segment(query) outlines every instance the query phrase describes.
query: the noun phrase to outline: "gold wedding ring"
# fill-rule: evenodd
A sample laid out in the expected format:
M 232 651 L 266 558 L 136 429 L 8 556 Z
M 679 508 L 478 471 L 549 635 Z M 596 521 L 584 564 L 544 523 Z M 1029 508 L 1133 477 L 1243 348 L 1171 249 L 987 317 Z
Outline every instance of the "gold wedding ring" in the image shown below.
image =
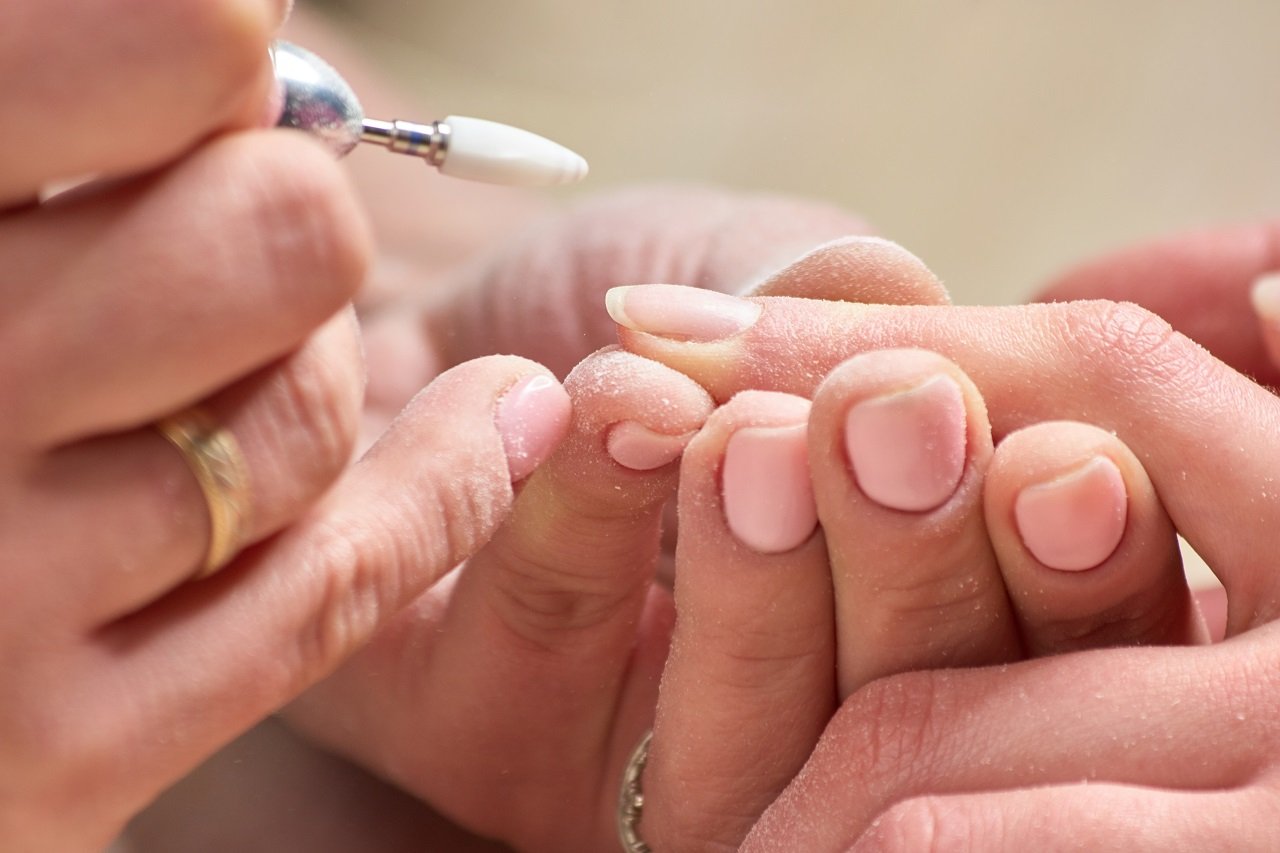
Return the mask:
M 156 430 L 179 450 L 195 477 L 204 495 L 210 519 L 210 537 L 205 559 L 193 579 L 205 578 L 223 568 L 240 549 L 248 522 L 250 506 L 250 482 L 244 457 L 233 435 L 202 410 L 191 408 L 157 422 Z
M 632 753 L 625 769 L 618 803 L 617 826 L 622 847 L 626 853 L 650 853 L 651 848 L 639 836 L 638 828 L 644 805 L 644 798 L 641 789 L 641 776 L 647 762 L 649 749 L 653 734 L 651 729 L 643 737 Z

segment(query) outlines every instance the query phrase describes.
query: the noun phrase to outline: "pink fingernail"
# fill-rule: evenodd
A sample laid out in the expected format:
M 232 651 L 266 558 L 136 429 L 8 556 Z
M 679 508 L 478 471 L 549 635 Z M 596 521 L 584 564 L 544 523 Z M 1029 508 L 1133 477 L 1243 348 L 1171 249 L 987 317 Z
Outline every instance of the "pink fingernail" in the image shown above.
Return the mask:
M 864 400 L 850 408 L 845 421 L 845 447 L 858 487 L 873 501 L 891 509 L 916 512 L 933 509 L 944 503 L 954 492 L 964 471 L 967 443 L 966 412 L 962 390 L 950 377 L 940 374 L 909 390 Z
M 573 409 L 568 394 L 554 378 L 540 373 L 518 381 L 499 401 L 495 416 L 495 422 L 502 439 L 512 481 L 518 481 L 528 476 L 547 458 L 567 433 Z
M 611 457 L 622 466 L 637 471 L 648 471 L 667 465 L 679 457 L 695 433 L 691 431 L 681 435 L 672 435 L 655 432 L 637 421 L 626 421 L 615 424 L 610 430 L 606 442 L 607 449 Z
M 1261 275 L 1254 281 L 1250 294 L 1253 307 L 1261 319 L 1273 325 L 1280 325 L 1280 272 L 1269 272 Z
M 629 329 L 681 341 L 708 342 L 721 340 L 743 332 L 756 322 L 761 310 L 758 303 L 710 290 L 674 285 L 653 284 L 613 288 L 606 292 L 606 309 L 615 322 Z
M 812 535 L 817 523 L 816 507 L 807 461 L 807 424 L 802 423 L 784 427 L 743 427 L 731 436 L 726 447 L 723 465 L 722 482 L 724 512 L 729 529 L 745 545 L 763 554 L 781 553 L 798 547 Z
M 1116 549 L 1124 532 L 1127 515 L 1127 494 L 1123 478 L 1115 463 L 1105 456 L 1097 456 L 1073 471 L 1048 482 L 1023 488 L 1015 500 L 1015 520 L 1023 543 L 1035 558 L 1049 568 L 1066 571 L 1080 571 L 1094 568 L 1106 560 Z

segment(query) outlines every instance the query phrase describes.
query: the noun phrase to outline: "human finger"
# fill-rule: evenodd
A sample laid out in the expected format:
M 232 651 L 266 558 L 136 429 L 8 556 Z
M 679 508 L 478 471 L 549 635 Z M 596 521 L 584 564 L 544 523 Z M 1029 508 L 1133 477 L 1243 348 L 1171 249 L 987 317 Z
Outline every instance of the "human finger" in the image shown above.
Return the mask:
M 810 426 L 810 454 L 819 516 L 826 538 L 834 583 L 840 698 L 877 678 L 906 670 L 997 663 L 1021 656 L 1017 628 L 983 520 L 982 501 L 984 478 L 992 456 L 991 434 L 983 401 L 973 383 L 953 364 L 935 354 L 918 350 L 885 350 L 858 355 L 836 368 L 816 390 Z
M 108 0 L 46 0 L 12 10 L 0 35 L 0 79 L 7 81 L 0 94 L 0 204 L 30 196 L 55 179 L 144 171 L 172 159 L 220 129 L 256 123 L 274 85 L 267 49 L 273 32 L 287 10 L 281 0 L 159 0 L 133 9 Z
M 670 596 L 651 585 L 659 553 L 661 508 L 675 493 L 680 453 L 712 409 L 709 398 L 691 380 L 657 364 L 614 349 L 587 358 L 564 382 L 575 409 L 570 432 L 554 455 L 523 483 L 510 518 L 458 574 L 441 616 L 422 609 L 379 637 L 368 651 L 290 711 L 311 732 L 371 759 L 396 750 L 395 781 L 473 828 L 532 849 L 561 850 L 612 837 L 617 790 L 603 780 L 620 779 L 627 754 L 650 723 L 672 618 Z M 349 728 L 353 713 L 378 733 L 353 746 Z M 571 825 L 545 819 L 547 807 L 570 809 L 580 818 Z M 357 683 L 371 699 L 340 715 L 331 710 L 353 706 L 349 692 Z M 494 801 L 524 802 L 528 806 L 495 816 Z M 503 762 L 477 767 L 477 754 L 507 754 Z M 411 756 L 403 753 L 412 742 L 429 744 Z M 536 797 L 528 789 L 530 779 L 541 779 Z M 401 708 L 387 710 L 388 696 Z
M 1090 425 L 1068 422 L 1044 422 L 1012 433 L 1000 444 L 986 481 L 985 499 L 987 525 L 1029 654 L 1047 655 L 1107 645 L 1204 643 L 1209 637 L 1186 583 L 1175 531 L 1139 461 L 1115 435 Z
M 878 817 L 850 849 L 850 853 L 897 850 L 985 851 L 1011 853 L 1032 850 L 1265 850 L 1273 840 L 1272 830 L 1280 816 L 1276 792 L 1261 788 L 1225 791 L 1173 791 L 1150 787 L 1085 783 L 970 794 L 919 797 L 900 802 Z
M 999 668 L 916 672 L 874 682 L 846 701 L 833 718 L 805 768 L 764 815 L 743 849 L 766 850 L 779 837 L 804 850 L 844 850 L 895 803 L 923 796 L 973 793 L 1088 781 L 1191 790 L 1231 790 L 1262 779 L 1273 761 L 1277 733 L 1267 709 L 1274 705 L 1274 674 L 1278 649 L 1276 626 L 1267 626 L 1219 645 L 1176 648 L 1113 648 L 1032 660 Z M 1187 701 L 1188 690 L 1195 691 L 1197 701 Z
M 512 476 L 537 464 L 562 437 L 569 418 L 569 400 L 543 369 L 519 359 L 497 356 L 456 368 L 433 382 L 362 461 L 351 468 L 323 503 L 275 538 L 259 545 L 204 583 L 185 585 L 156 603 L 93 634 L 80 653 L 64 656 L 53 679 L 48 667 L 10 667 L 13 700 L 0 708 L 8 730 L 31 735 L 4 743 L 6 761 L 0 767 L 40 769 L 16 776 L 0 772 L 0 819 L 56 814 L 65 809 L 68 772 L 76 791 L 93 790 L 105 794 L 78 811 L 66 831 L 132 813 L 212 751 L 329 672 L 428 586 L 484 543 L 504 517 L 512 499 Z M 121 707 L 127 712 L 86 717 L 84 708 Z
M 281 134 L 261 133 L 225 138 L 159 175 L 20 215 L 0 223 L 0 250 L 10 274 L 4 291 L 10 308 L 0 320 L 5 356 L 0 382 L 10 415 L 1 429 L 23 443 L 49 447 L 91 434 L 135 427 L 198 399 L 291 350 L 354 294 L 362 279 L 371 248 L 364 220 L 337 165 L 311 141 Z
M 1232 367 L 1272 387 L 1280 386 L 1280 370 L 1267 341 L 1275 339 L 1280 303 L 1273 286 L 1254 297 L 1254 284 L 1259 278 L 1280 268 L 1280 219 L 1164 236 L 1081 264 L 1050 283 L 1036 298 L 1041 301 L 1066 301 L 1096 299 L 1134 302 L 1164 318 L 1177 330 L 1196 341 Z
M 941 305 L 950 303 L 949 294 L 940 280 L 921 260 L 897 244 L 879 237 L 867 236 L 851 236 L 837 239 L 817 247 L 765 279 L 750 291 L 754 296 L 781 296 L 896 305 L 923 304 Z
M 21 580 L 11 572 L 5 583 L 30 587 L 22 597 L 35 610 L 46 606 L 70 627 L 86 631 L 137 609 L 198 574 L 212 546 L 211 507 L 187 460 L 151 426 L 121 434 L 91 439 L 53 451 L 36 464 L 26 478 L 27 488 L 11 519 L 10 558 L 14 567 L 30 567 Z M 350 460 L 364 385 L 355 322 L 349 311 L 331 320 L 297 352 L 201 402 L 198 409 L 212 427 L 225 431 L 238 453 L 243 483 L 228 483 L 225 499 L 238 501 L 244 527 L 229 532 L 237 550 L 265 538 L 299 516 L 336 478 Z
M 1229 634 L 1280 616 L 1275 576 L 1260 564 L 1261 555 L 1280 547 L 1280 531 L 1253 501 L 1256 495 L 1273 495 L 1280 463 L 1270 451 L 1280 418 L 1280 405 L 1268 391 L 1214 359 L 1155 315 L 1132 305 L 1096 302 L 1006 307 L 867 306 L 840 302 L 770 298 L 749 300 L 688 289 L 654 286 L 619 289 L 608 301 L 626 348 L 687 373 L 721 401 L 742 388 L 764 388 L 807 395 L 835 365 L 859 352 L 896 346 L 919 346 L 949 357 L 972 379 L 986 400 L 996 441 L 1013 430 L 1042 420 L 1077 420 L 1115 431 L 1143 464 L 1177 529 L 1223 580 L 1233 603 Z
M 834 707 L 834 661 L 831 586 L 822 537 L 815 532 L 816 520 L 806 452 L 808 401 L 786 395 L 745 392 L 718 410 L 687 449 L 680 474 L 680 534 L 676 555 L 675 591 L 677 618 L 670 657 L 664 670 L 652 745 L 643 781 L 645 803 L 640 833 L 656 849 L 686 849 L 737 846 L 756 817 L 802 765 Z M 760 758 L 761 743 L 769 743 L 768 760 Z
M 667 187 L 627 190 L 592 199 L 529 230 L 469 276 L 428 311 L 428 334 L 446 366 L 490 352 L 512 352 L 541 362 L 562 376 L 593 350 L 617 342 L 613 325 L 597 310 L 605 289 L 622 283 L 665 281 L 716 290 L 744 292 L 820 244 L 869 231 L 866 222 L 837 208 L 775 195 L 752 195 L 707 189 Z

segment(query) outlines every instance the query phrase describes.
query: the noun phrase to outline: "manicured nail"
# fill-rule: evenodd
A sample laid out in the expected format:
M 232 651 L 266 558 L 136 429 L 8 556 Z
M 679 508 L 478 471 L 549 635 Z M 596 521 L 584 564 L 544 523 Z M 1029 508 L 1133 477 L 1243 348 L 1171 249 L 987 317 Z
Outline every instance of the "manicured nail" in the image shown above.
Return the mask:
M 1047 567 L 1065 571 L 1079 571 L 1094 568 L 1106 560 L 1116 549 L 1124 532 L 1127 515 L 1127 494 L 1123 478 L 1115 463 L 1105 456 L 1097 456 L 1076 469 L 1051 481 L 1023 488 L 1015 500 L 1015 520 L 1023 543 L 1035 558 Z
M 1280 325 L 1280 272 L 1269 272 L 1261 275 L 1255 280 L 1250 293 L 1252 304 L 1257 314 L 1266 322 L 1274 326 Z
M 807 424 L 802 423 L 783 427 L 745 427 L 736 431 L 728 441 L 723 462 L 722 481 L 724 514 L 730 531 L 747 546 L 761 553 L 781 553 L 798 547 L 812 535 L 817 523 L 816 505 L 809 472 L 807 454 Z
M 519 381 L 502 397 L 497 406 L 495 422 L 502 439 L 512 481 L 519 481 L 533 472 L 551 453 L 567 433 L 573 409 L 568 394 L 554 378 L 539 373 Z
M 615 322 L 629 329 L 680 341 L 707 342 L 722 340 L 742 332 L 755 323 L 762 309 L 758 303 L 710 290 L 674 285 L 653 284 L 612 288 L 605 294 L 606 309 Z
M 934 509 L 944 503 L 958 487 L 965 465 L 967 441 L 966 412 L 962 391 L 952 378 L 940 374 L 908 390 L 865 400 L 850 408 L 845 421 L 845 447 L 858 486 L 868 498 L 890 509 L 918 512 Z
M 624 421 L 616 424 L 610 429 L 606 441 L 607 450 L 612 458 L 622 466 L 637 471 L 648 471 L 667 465 L 679 457 L 695 434 L 695 430 L 681 435 L 672 435 L 656 432 L 635 421 Z

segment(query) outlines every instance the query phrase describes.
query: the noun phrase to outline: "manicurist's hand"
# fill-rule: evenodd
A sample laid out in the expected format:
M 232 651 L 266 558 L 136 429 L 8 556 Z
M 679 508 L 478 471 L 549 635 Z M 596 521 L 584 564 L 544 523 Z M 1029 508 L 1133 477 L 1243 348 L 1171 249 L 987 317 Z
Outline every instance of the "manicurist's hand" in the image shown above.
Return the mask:
M 562 435 L 569 405 L 558 385 L 534 364 L 513 358 L 477 362 L 438 378 L 368 459 L 333 486 L 349 462 L 358 427 L 364 376 L 353 316 L 344 308 L 363 280 L 369 254 L 367 227 L 341 172 L 324 151 L 300 135 L 250 129 L 269 122 L 274 97 L 267 48 L 287 4 L 262 0 L 122 4 L 92 0 L 13 3 L 0 36 L 0 138 L 0 289 L 7 307 L 0 321 L 0 542 L 0 581 L 8 607 L 0 643 L 0 848 L 28 850 L 95 849 L 104 845 L 129 816 L 208 754 L 330 670 L 388 616 L 485 540 L 511 502 L 511 480 L 527 473 Z M 83 185 L 50 199 L 50 189 L 67 181 Z M 395 493 L 380 488 L 394 471 Z

